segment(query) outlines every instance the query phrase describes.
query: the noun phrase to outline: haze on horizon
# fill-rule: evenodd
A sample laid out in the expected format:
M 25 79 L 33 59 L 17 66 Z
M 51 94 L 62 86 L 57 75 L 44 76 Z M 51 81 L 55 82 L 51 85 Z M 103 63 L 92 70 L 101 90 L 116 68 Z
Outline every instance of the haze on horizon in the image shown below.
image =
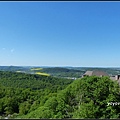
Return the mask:
M 120 2 L 71 2 L 66 2 L 0 2 L 0 62 L 0 66 L 11 66 L 9 65 L 18 66 L 63 66 L 86 67 L 120 67 L 120 54 L 119 56 L 120 36 L 119 31 L 120 25 Z

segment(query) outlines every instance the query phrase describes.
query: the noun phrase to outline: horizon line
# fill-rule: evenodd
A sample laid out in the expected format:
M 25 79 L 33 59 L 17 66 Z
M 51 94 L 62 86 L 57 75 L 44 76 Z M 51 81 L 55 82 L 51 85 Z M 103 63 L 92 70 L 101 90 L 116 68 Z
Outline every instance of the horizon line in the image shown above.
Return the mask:
M 114 66 L 73 66 L 65 65 L 67 66 L 63 65 L 51 65 L 53 66 L 49 65 L 0 65 L 0 67 L 4 67 L 2 66 L 7 67 L 11 67 L 9 66 L 18 67 L 77 67 L 81 68 L 79 67 L 84 68 L 82 67 L 87 68 L 120 68 L 120 67 Z

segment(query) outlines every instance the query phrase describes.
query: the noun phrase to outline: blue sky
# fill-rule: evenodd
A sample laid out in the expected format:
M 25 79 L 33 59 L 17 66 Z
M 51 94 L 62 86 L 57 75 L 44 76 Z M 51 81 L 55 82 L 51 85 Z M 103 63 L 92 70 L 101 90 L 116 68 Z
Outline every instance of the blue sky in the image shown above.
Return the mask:
M 91 67 L 120 67 L 120 32 L 120 2 L 0 2 L 0 65 L 5 65 L 28 66 L 68 66 Z

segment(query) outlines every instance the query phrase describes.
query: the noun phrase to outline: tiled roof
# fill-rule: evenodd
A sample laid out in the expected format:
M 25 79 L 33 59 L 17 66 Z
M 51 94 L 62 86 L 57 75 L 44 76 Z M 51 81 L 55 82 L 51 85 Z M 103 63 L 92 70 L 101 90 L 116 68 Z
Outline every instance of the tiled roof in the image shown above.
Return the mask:
M 104 76 L 110 76 L 108 74 L 103 71 L 95 71 L 97 70 L 93 71 L 92 75 L 101 76 L 101 75 Z
M 87 75 L 91 76 L 93 72 L 94 71 L 86 71 L 85 75 Z
M 83 75 L 93 76 L 91 75 L 100 76 L 110 76 L 108 74 L 103 71 L 93 70 L 95 71 L 85 71 L 87 72 Z

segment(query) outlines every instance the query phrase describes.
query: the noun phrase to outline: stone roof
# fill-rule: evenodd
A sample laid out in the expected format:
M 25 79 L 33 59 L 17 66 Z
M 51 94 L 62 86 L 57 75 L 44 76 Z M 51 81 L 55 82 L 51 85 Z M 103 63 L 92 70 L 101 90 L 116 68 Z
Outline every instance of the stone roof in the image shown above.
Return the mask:
M 108 74 L 103 71 L 93 70 L 95 71 L 86 71 L 86 73 L 84 75 L 92 76 L 96 75 L 94 76 L 110 76 Z
M 86 73 L 84 75 L 92 76 L 93 72 L 94 71 L 86 71 Z

